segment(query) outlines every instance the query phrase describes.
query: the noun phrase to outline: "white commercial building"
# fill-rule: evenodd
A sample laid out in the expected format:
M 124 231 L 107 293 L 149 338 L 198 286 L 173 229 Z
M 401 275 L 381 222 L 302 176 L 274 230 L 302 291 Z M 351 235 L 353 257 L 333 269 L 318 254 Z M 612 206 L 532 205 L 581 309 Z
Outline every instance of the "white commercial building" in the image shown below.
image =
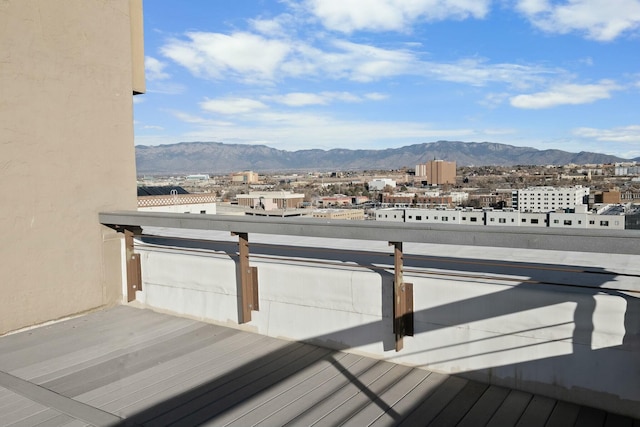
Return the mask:
M 590 229 L 625 229 L 625 215 L 601 215 L 589 212 L 572 213 L 558 212 L 520 212 L 512 209 L 498 210 L 487 209 L 483 210 L 460 209 L 388 208 L 376 210 L 374 217 L 377 221 L 434 224 L 438 223 L 443 224 L 478 225 L 492 226 L 529 227 L 577 228 Z
M 531 187 L 526 189 L 514 190 L 512 193 L 512 204 L 513 208 L 521 212 L 549 212 L 561 210 L 574 210 L 579 206 L 583 206 L 585 201 L 589 194 L 589 187 L 578 186 L 566 188 L 544 187 Z
M 392 188 L 396 188 L 396 183 L 394 180 L 386 178 L 383 178 L 379 179 L 374 179 L 368 183 L 369 189 L 371 191 L 380 191 L 384 189 L 387 185 L 391 187 Z

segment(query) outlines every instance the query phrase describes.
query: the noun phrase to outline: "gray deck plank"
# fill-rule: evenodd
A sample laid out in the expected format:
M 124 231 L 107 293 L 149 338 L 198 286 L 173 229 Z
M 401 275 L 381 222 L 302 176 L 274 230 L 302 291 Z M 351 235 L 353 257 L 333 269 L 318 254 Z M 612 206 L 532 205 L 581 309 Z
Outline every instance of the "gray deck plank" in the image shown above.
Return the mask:
M 112 325 L 97 325 L 94 329 L 80 323 L 78 327 L 70 326 L 66 323 L 73 323 L 78 319 L 72 319 L 67 322 L 61 322 L 59 326 L 67 332 L 55 339 L 32 337 L 32 342 L 20 348 L 16 348 L 11 351 L 0 353 L 0 369 L 9 372 L 35 364 L 47 358 L 54 358 L 62 356 L 71 352 L 81 350 L 89 346 L 102 345 L 107 342 L 116 342 L 129 339 L 136 334 L 131 324 L 127 327 L 125 322 L 122 328 L 117 328 Z M 145 331 L 163 323 L 164 319 L 159 316 L 142 316 L 134 328 Z
M 204 346 L 209 341 L 232 335 L 234 331 L 227 328 L 223 331 L 204 325 L 192 331 L 165 341 L 160 341 L 142 349 L 130 352 L 75 372 L 63 377 L 41 384 L 41 385 L 65 396 L 73 397 L 114 381 L 123 376 L 127 376 L 142 370 Z
M 633 427 L 633 419 L 621 415 L 608 413 L 605 420 L 604 427 Z
M 558 427 L 573 426 L 578 416 L 580 410 L 580 406 L 576 404 L 561 401 L 556 404 L 547 421 L 546 427 Z
M 198 322 L 172 322 L 163 323 L 151 328 L 143 333 L 128 336 L 126 340 L 106 340 L 96 345 L 73 351 L 55 358 L 50 358 L 21 369 L 13 370 L 12 374 L 39 384 L 51 381 L 88 367 L 93 366 L 110 359 L 144 347 L 157 340 L 164 340 L 187 333 L 201 326 Z
M 230 372 L 237 370 L 246 364 L 255 363 L 260 357 L 266 357 L 268 352 L 277 352 L 283 348 L 282 342 L 270 341 L 262 346 L 261 351 L 265 351 L 264 355 L 260 356 L 250 353 L 239 355 L 232 360 L 228 359 L 224 364 L 216 364 L 192 371 L 186 376 L 174 376 L 164 380 L 151 390 L 142 390 L 136 398 L 125 401 L 119 399 L 104 406 L 104 408 L 124 417 L 137 416 L 141 413 L 159 411 L 163 402 L 168 402 L 174 405 L 178 405 L 178 401 L 183 400 L 194 394 L 194 390 L 202 390 L 202 394 L 206 388 L 221 378 L 235 378 Z
M 322 360 L 299 371 L 285 380 L 280 382 L 269 389 L 269 397 L 257 395 L 243 401 L 215 419 L 215 423 L 219 425 L 236 425 L 245 426 L 259 423 L 269 416 L 292 403 L 296 400 L 340 374 L 340 370 L 336 366 L 336 361 L 346 369 L 360 360 L 360 356 L 344 353 L 338 353 L 331 356 L 334 360 Z
M 432 422 L 433 425 L 457 425 L 460 421 L 470 410 L 480 398 L 487 389 L 489 387 L 485 384 L 474 382 L 468 382 L 449 404 L 444 408 Z
M 13 351 L 22 349 L 35 343 L 43 341 L 53 342 L 61 338 L 68 336 L 70 332 L 80 329 L 90 329 L 96 331 L 106 331 L 112 328 L 122 329 L 133 322 L 135 325 L 139 319 L 147 318 L 150 316 L 143 310 L 132 310 L 131 307 L 123 306 L 117 306 L 107 310 L 101 310 L 84 315 L 28 329 L 11 334 L 3 336 L 0 342 L 0 354 L 7 354 Z
M 0 371 L 0 385 L 10 390 L 46 407 L 52 408 L 59 412 L 65 413 L 77 418 L 99 425 L 103 425 L 120 421 L 120 418 L 114 415 L 93 407 L 61 395 L 50 390 Z
M 241 377 L 230 383 L 226 383 L 220 391 L 220 387 L 185 404 L 177 411 L 173 411 L 170 417 L 163 416 L 158 420 L 154 420 L 148 424 L 149 426 L 162 425 L 169 420 L 178 422 L 182 425 L 198 425 L 215 417 L 255 394 L 260 393 L 264 396 L 269 396 L 269 388 L 294 374 L 303 367 L 313 364 L 331 355 L 332 351 L 312 346 L 307 345 L 296 352 L 291 352 L 263 369 L 255 369 L 245 373 Z
M 24 399 L 28 401 L 17 406 L 1 412 L 2 416 L 1 418 L 2 422 L 0 425 L 8 425 L 19 422 L 34 415 L 41 413 L 50 409 L 46 406 Z
M 52 409 L 43 406 L 39 411 L 32 412 L 24 416 L 19 419 L 15 418 L 12 420 L 3 416 L 3 426 L 12 427 L 33 427 L 39 424 L 46 423 L 57 416 L 61 415 L 61 413 Z M 4 424 L 5 420 L 8 423 Z
M 462 420 L 458 423 L 458 427 L 474 427 L 488 423 L 491 418 L 495 413 L 506 398 L 509 393 L 509 389 L 495 386 L 490 386 L 482 395 L 480 398 L 467 413 Z
M 496 412 L 487 425 L 487 427 L 494 427 L 511 426 L 516 424 L 526 409 L 533 396 L 529 393 L 513 390 L 511 390 L 501 406 Z
M 395 412 L 401 415 L 399 417 L 394 414 L 388 413 L 383 414 L 370 425 L 377 427 L 388 426 L 393 426 L 400 423 L 410 414 L 415 410 L 418 404 L 428 398 L 448 377 L 447 375 L 432 372 L 428 372 L 428 376 L 421 381 L 416 387 L 408 391 L 406 395 L 394 406 Z
M 516 425 L 518 427 L 531 427 L 544 426 L 553 410 L 557 400 L 537 395 L 534 395 L 521 417 Z
M 383 398 L 384 393 L 412 372 L 411 368 L 396 365 L 367 386 L 361 385 L 358 393 L 343 402 L 333 410 L 320 419 L 313 425 L 326 426 L 342 425 L 347 422 L 356 415 L 368 407 L 372 407 L 379 410 L 379 414 L 386 412 L 395 413 L 395 411 Z M 356 377 L 352 381 L 358 381 Z
M 319 420 L 334 410 L 347 400 L 358 394 L 363 386 L 368 387 L 376 380 L 393 368 L 393 364 L 380 361 L 369 365 L 363 372 L 360 363 L 353 366 L 359 373 L 355 374 L 349 369 L 344 371 L 342 375 L 343 379 L 338 383 L 339 389 L 329 390 L 324 389 L 322 395 L 322 399 L 315 402 L 311 401 L 305 399 L 304 405 L 293 412 L 304 411 L 284 425 L 311 425 Z M 352 378 L 358 378 L 357 384 L 352 381 Z
M 115 420 L 128 416 L 127 422 L 149 425 L 192 425 L 203 423 L 214 425 L 362 425 L 385 426 L 399 425 L 520 426 L 592 425 L 597 426 L 640 426 L 637 420 L 531 394 L 469 381 L 463 379 L 300 343 L 283 341 L 261 335 L 136 308 L 121 306 L 0 338 L 0 426 L 87 426 L 91 420 Z
M 78 420 L 68 415 L 64 414 L 59 414 L 49 419 L 33 425 L 33 427 L 61 427 Z
M 578 416 L 576 420 L 576 426 L 585 427 L 603 427 L 606 417 L 606 412 L 595 408 L 586 407 L 582 406 L 579 411 Z
M 397 420 L 401 417 L 401 413 L 396 406 L 400 402 L 406 397 L 408 393 L 416 388 L 429 375 L 428 371 L 412 368 L 410 372 L 386 390 L 379 396 L 381 401 L 385 403 L 388 408 L 384 410 L 379 406 L 374 404 L 370 404 L 347 420 L 346 423 L 352 425 L 369 425 L 386 414 L 393 419 Z
M 364 375 L 376 365 L 376 361 L 358 355 L 355 363 L 350 364 L 344 363 L 338 370 L 338 374 L 332 376 L 327 380 L 313 387 L 307 392 L 298 396 L 286 405 L 280 408 L 275 408 L 268 416 L 256 421 L 261 425 L 284 425 L 299 415 L 303 415 L 306 412 L 328 400 L 345 387 L 349 382 L 344 373 L 346 370 L 352 375 L 360 377 Z
M 137 413 L 206 383 L 211 382 L 220 377 L 224 376 L 229 371 L 255 360 L 255 356 L 244 354 L 239 354 L 232 360 L 232 352 L 216 354 L 216 347 L 211 346 L 203 356 L 209 356 L 210 364 L 205 361 L 191 365 L 189 360 L 184 358 L 187 370 L 180 372 L 183 368 L 167 371 L 161 367 L 141 373 L 129 378 L 133 383 L 127 384 L 122 395 L 118 396 L 117 389 L 93 402 L 104 409 L 125 416 Z M 263 345 L 265 350 L 271 350 L 275 351 L 279 348 L 271 342 L 267 342 Z M 140 378 L 144 379 L 140 382 L 134 381 Z
M 233 356 L 240 357 L 246 352 L 245 348 L 258 343 L 266 341 L 266 337 L 260 337 L 254 341 L 248 339 L 247 335 L 238 332 L 224 340 L 215 341 L 204 347 L 193 352 L 176 358 L 120 379 L 77 396 L 76 399 L 99 407 L 122 400 L 129 404 L 140 399 L 140 395 L 147 396 L 177 383 L 186 382 L 191 378 L 200 375 L 203 379 L 208 375 L 208 371 L 218 364 L 228 363 L 227 359 Z M 114 408 L 119 409 L 126 405 L 120 405 L 116 403 Z
M 401 421 L 399 425 L 404 426 L 427 425 L 439 414 L 464 387 L 469 381 L 456 377 L 448 377 L 444 382 L 437 387 L 437 389 L 418 405 L 416 409 L 406 418 Z
M 245 359 L 236 358 L 232 361 L 231 366 L 215 366 L 216 373 L 215 377 L 209 380 L 205 378 L 198 378 L 186 387 L 183 382 L 172 392 L 171 397 L 141 411 L 135 411 L 131 408 L 127 408 L 123 415 L 132 416 L 140 423 L 159 418 L 164 414 L 183 411 L 183 406 L 204 398 L 206 403 L 208 394 L 217 393 L 224 395 L 228 387 L 233 387 L 237 381 L 241 381 L 246 374 L 256 370 L 267 371 L 286 362 L 289 353 L 303 354 L 311 351 L 313 347 L 300 343 L 291 343 L 275 340 L 270 340 L 269 344 L 274 345 L 275 349 L 268 346 L 262 346 L 254 348 L 245 355 Z M 183 414 L 177 417 L 179 418 L 185 415 Z

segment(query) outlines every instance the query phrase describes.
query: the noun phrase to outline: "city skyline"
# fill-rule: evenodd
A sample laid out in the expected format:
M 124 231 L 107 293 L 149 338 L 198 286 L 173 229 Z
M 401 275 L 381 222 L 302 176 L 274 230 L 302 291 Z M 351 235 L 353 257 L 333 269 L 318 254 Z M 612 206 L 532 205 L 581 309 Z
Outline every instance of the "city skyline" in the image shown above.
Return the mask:
M 637 115 L 640 91 L 640 62 L 637 52 L 640 18 L 640 0 L 550 2 L 534 0 L 503 1 L 385 0 L 217 2 L 194 1 L 179 5 L 159 0 L 145 3 L 145 43 L 147 95 L 135 98 L 135 140 L 137 145 L 153 145 L 186 141 L 210 141 L 264 145 L 290 151 L 315 148 L 383 149 L 439 140 L 486 141 L 545 149 L 555 148 L 572 152 L 589 151 L 631 158 L 640 156 L 640 119 Z

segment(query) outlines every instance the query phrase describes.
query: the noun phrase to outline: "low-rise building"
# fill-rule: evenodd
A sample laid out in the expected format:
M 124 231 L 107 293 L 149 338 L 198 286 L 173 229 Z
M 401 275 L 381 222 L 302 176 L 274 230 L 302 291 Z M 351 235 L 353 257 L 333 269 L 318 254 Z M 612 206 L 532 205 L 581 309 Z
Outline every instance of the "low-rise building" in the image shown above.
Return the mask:
M 315 218 L 331 219 L 350 220 L 365 220 L 365 214 L 364 210 L 360 209 L 320 209 L 312 212 L 312 217 Z
M 252 191 L 248 194 L 240 194 L 236 196 L 239 206 L 244 206 L 249 208 L 265 210 L 266 211 L 276 209 L 295 209 L 302 206 L 304 199 L 304 194 L 298 193 L 293 193 L 286 191 Z
M 216 195 L 207 193 L 189 193 L 181 187 L 177 186 L 175 187 L 138 187 L 138 211 L 156 212 L 179 213 L 216 214 L 217 212 Z
M 244 172 L 231 173 L 231 179 L 232 183 L 254 184 L 259 182 L 259 175 L 252 171 L 242 171 Z
M 486 209 L 431 209 L 409 208 L 389 208 L 376 210 L 374 216 L 376 220 L 383 221 L 434 224 L 438 223 L 445 224 L 480 225 L 490 226 L 529 227 L 579 228 L 594 229 L 625 229 L 625 216 L 618 214 L 606 214 L 600 215 L 590 212 L 571 213 L 559 212 L 544 213 L 540 212 L 521 212 L 511 209 L 500 210 Z
M 381 178 L 377 179 L 374 179 L 368 182 L 368 186 L 370 191 L 381 191 L 387 186 L 391 187 L 392 188 L 396 188 L 396 181 L 386 178 Z

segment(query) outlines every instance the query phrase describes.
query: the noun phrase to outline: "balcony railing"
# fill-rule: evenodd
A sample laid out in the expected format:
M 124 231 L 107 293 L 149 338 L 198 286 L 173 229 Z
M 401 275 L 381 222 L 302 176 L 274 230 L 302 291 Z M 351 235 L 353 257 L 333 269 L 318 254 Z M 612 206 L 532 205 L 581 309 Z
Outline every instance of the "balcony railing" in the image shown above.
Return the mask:
M 539 229 L 314 220 L 298 218 L 264 218 L 132 212 L 101 213 L 100 222 L 128 233 L 131 243 L 129 253 L 141 262 L 141 284 L 131 292 L 139 302 L 148 306 L 248 329 L 262 334 L 310 342 L 448 373 L 453 373 L 494 384 L 536 392 L 640 418 L 640 301 L 640 230 Z

